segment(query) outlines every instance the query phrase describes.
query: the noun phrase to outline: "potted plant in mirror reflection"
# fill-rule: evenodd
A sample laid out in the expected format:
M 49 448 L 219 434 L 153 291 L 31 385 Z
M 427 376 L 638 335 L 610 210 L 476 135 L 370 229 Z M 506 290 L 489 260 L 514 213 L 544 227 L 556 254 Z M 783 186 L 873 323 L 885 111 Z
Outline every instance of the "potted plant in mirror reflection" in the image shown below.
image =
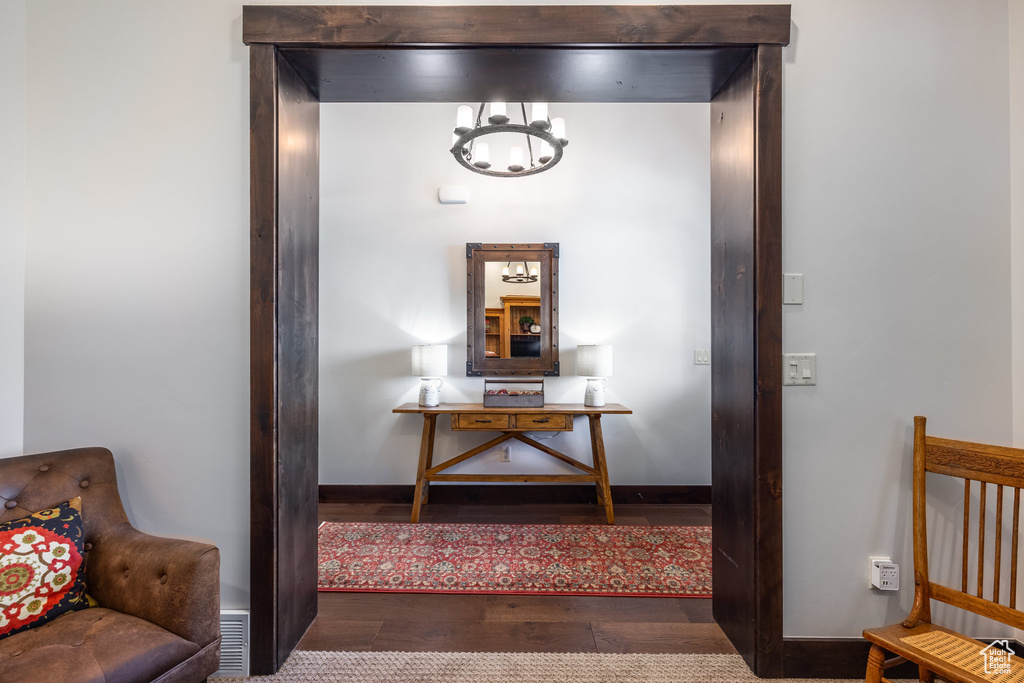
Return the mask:
M 520 328 L 523 333 L 530 333 L 530 326 L 534 324 L 534 319 L 529 316 L 522 316 L 519 320 Z

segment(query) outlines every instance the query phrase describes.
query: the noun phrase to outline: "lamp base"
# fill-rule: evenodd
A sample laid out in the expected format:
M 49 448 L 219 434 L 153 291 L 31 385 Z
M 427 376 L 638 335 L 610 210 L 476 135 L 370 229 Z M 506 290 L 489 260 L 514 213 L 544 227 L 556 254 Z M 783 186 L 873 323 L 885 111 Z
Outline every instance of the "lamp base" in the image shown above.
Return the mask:
M 443 383 L 440 378 L 421 378 L 422 381 L 419 393 L 419 400 L 418 405 L 422 407 L 435 407 L 439 406 L 440 400 L 440 388 Z
M 585 407 L 603 407 L 605 404 L 605 391 L 607 380 L 603 378 L 588 378 L 585 392 L 584 403 Z

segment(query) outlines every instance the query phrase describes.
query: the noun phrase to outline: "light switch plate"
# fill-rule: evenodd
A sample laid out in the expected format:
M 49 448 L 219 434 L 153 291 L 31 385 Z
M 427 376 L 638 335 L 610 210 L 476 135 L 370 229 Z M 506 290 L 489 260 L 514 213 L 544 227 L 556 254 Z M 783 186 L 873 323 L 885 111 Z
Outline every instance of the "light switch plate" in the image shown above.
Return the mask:
M 802 274 L 784 274 L 783 293 L 783 304 L 803 304 L 803 278 Z
M 790 353 L 783 356 L 783 384 L 789 386 L 799 386 L 816 385 L 817 374 L 816 367 L 816 353 Z

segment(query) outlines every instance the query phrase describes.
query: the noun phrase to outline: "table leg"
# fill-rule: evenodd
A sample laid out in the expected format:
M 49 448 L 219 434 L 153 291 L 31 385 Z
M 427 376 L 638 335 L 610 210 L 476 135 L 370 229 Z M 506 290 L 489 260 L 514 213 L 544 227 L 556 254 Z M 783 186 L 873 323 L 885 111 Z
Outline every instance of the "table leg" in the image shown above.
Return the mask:
M 432 466 L 434 442 L 434 437 L 436 430 L 436 425 L 431 425 L 431 433 L 425 466 L 425 471 L 430 469 Z M 424 477 L 422 491 L 422 498 L 421 505 L 424 505 L 428 503 L 430 486 L 430 481 Z M 436 422 L 436 415 L 434 416 Z
M 614 524 L 614 515 L 607 468 L 601 423 L 601 414 L 590 414 L 589 418 L 593 451 L 594 467 L 600 476 L 600 480 L 597 484 L 599 493 L 599 500 L 603 499 L 608 524 Z
M 425 472 L 431 465 L 437 414 L 424 413 L 424 422 L 414 495 L 413 507 L 411 519 L 411 523 L 418 523 L 420 514 L 420 510 L 428 483 L 425 478 Z
M 597 499 L 598 505 L 605 506 L 605 502 L 601 471 L 597 456 L 597 449 L 596 434 L 593 425 L 592 419 L 588 419 L 588 423 L 590 427 L 590 431 L 593 466 L 598 476 L 598 480 L 595 482 L 596 486 Z

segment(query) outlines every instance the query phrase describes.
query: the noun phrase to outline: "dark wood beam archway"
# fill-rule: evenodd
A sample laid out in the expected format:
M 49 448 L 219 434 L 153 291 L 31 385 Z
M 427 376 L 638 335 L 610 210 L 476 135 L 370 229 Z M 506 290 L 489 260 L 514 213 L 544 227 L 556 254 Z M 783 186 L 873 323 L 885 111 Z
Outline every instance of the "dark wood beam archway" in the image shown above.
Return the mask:
M 242 39 L 250 46 L 251 160 L 251 673 L 275 673 L 315 617 L 318 426 L 318 245 L 319 103 L 330 101 L 486 101 L 492 99 L 491 84 L 502 84 L 509 99 L 573 102 L 711 102 L 713 557 L 715 619 L 758 676 L 782 676 L 781 151 L 781 48 L 790 41 L 789 5 L 727 6 L 468 6 L 467 7 L 245 6 Z

